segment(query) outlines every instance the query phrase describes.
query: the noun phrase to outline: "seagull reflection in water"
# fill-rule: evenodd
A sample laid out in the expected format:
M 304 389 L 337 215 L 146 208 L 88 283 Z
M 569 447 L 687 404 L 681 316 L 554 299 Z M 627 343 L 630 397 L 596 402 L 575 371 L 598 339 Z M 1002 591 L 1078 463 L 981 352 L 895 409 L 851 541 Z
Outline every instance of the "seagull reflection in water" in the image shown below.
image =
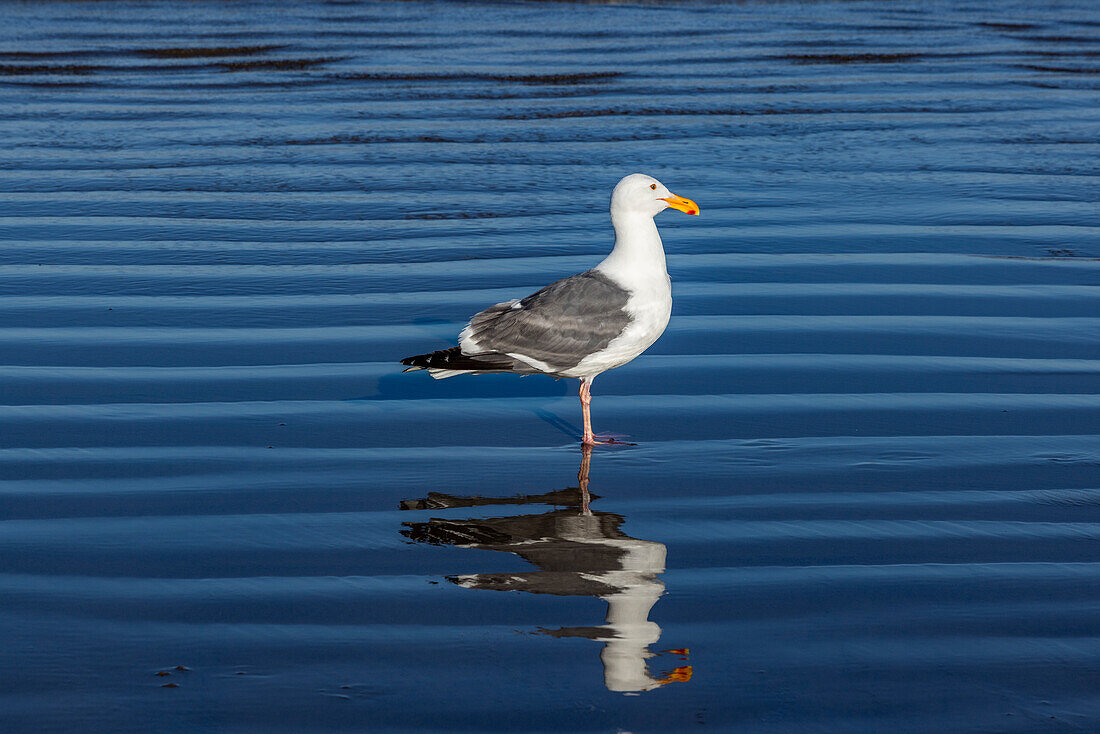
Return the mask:
M 665 570 L 666 545 L 630 537 L 619 529 L 624 517 L 590 509 L 589 476 L 592 447 L 584 446 L 578 478 L 579 486 L 536 495 L 493 498 L 476 496 L 466 498 L 429 492 L 428 498 L 402 501 L 402 510 L 426 510 L 494 505 L 545 504 L 563 508 L 537 514 L 457 520 L 433 518 L 426 522 L 405 522 L 402 534 L 416 542 L 514 553 L 541 569 L 526 573 L 474 574 L 452 576 L 447 579 L 464 588 L 599 597 L 608 603 L 605 625 L 539 631 L 554 637 L 584 637 L 605 643 L 601 655 L 607 689 L 626 693 L 652 690 L 671 682 L 689 682 L 692 667 L 685 664 L 658 678 L 651 674 L 646 661 L 656 655 L 648 649 L 659 640 L 661 628 L 647 617 L 665 588 L 657 576 Z M 685 660 L 688 650 L 665 650 Z

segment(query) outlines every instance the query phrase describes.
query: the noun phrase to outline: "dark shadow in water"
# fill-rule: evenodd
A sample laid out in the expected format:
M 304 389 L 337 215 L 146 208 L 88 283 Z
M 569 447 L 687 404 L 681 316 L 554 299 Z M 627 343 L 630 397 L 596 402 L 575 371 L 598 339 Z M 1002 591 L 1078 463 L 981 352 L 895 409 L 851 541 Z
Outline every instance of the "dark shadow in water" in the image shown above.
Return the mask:
M 626 693 L 652 690 L 670 682 L 688 682 L 693 668 L 684 664 L 659 677 L 651 673 L 646 661 L 656 655 L 648 647 L 657 643 L 662 629 L 647 617 L 665 588 L 658 577 L 665 569 L 666 546 L 661 543 L 633 538 L 619 530 L 625 519 L 620 515 L 592 510 L 589 503 L 598 497 L 588 492 L 591 447 L 583 447 L 577 486 L 545 493 L 502 497 L 459 497 L 432 492 L 426 498 L 402 501 L 401 510 L 421 510 L 498 505 L 549 504 L 562 508 L 535 514 L 458 520 L 433 518 L 426 522 L 406 522 L 401 533 L 416 542 L 515 553 L 540 569 L 524 573 L 474 574 L 450 576 L 448 580 L 464 588 L 573 596 L 595 596 L 609 603 L 604 625 L 539 630 L 543 634 L 555 637 L 584 637 L 604 643 L 601 657 L 607 689 Z M 688 650 L 669 650 L 683 661 Z
M 539 409 L 535 411 L 537 416 L 542 420 L 569 437 L 569 438 L 574 439 L 582 432 L 581 428 L 572 424 L 548 411 Z

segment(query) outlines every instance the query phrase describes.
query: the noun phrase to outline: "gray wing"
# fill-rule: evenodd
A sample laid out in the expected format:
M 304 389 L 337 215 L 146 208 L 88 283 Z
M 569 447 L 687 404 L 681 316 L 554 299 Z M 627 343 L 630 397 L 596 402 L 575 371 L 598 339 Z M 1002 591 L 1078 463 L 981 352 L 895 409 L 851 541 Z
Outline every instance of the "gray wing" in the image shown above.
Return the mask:
M 474 342 L 478 353 L 498 353 L 525 356 L 549 365 L 551 374 L 575 367 L 584 357 L 601 350 L 625 329 L 630 320 L 624 309 L 629 298 L 629 293 L 602 274 L 595 271 L 588 271 L 553 283 L 520 301 L 498 304 L 474 316 L 463 334 L 463 344 Z

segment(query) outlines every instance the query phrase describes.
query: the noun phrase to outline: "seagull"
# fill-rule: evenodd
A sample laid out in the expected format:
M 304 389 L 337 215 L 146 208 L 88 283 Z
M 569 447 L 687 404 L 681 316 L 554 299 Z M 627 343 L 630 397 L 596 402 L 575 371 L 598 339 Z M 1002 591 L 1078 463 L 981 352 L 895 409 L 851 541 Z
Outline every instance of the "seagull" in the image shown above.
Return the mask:
M 553 283 L 524 298 L 498 303 L 473 316 L 459 335 L 457 346 L 400 360 L 410 370 L 427 370 L 432 378 L 441 379 L 463 374 L 514 373 L 522 375 L 544 374 L 559 378 L 580 378 L 579 394 L 583 418 L 583 445 L 618 443 L 612 438 L 605 440 L 592 432 L 590 410 L 592 381 L 601 373 L 628 363 L 652 345 L 664 332 L 671 314 L 671 289 L 663 245 L 653 217 L 669 207 L 694 216 L 700 212 L 695 201 L 676 195 L 654 177 L 634 173 L 623 178 L 614 188 L 609 209 L 616 239 L 612 252 L 594 268 Z

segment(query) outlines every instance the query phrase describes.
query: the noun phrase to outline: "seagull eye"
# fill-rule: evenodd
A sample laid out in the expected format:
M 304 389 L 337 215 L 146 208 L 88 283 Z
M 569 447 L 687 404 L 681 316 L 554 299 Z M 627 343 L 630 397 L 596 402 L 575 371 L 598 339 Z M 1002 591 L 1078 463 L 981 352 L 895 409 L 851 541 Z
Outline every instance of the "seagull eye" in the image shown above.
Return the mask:
M 651 190 L 656 190 L 657 186 L 655 183 L 650 185 Z

